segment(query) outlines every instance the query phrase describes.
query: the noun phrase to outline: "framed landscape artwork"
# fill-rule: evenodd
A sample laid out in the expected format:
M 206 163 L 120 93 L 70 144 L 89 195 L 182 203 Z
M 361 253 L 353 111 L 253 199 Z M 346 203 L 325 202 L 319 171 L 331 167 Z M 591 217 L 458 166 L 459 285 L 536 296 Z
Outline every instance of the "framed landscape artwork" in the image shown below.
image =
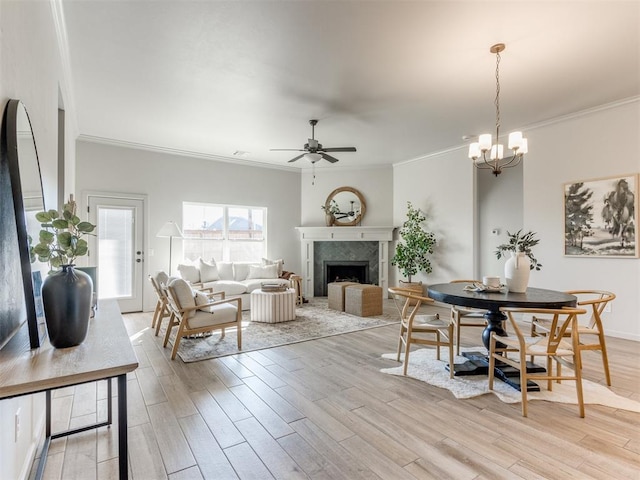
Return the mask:
M 564 224 L 565 244 L 564 255 L 569 256 L 637 258 L 639 253 L 637 227 L 638 223 L 638 174 L 633 174 L 564 184 Z

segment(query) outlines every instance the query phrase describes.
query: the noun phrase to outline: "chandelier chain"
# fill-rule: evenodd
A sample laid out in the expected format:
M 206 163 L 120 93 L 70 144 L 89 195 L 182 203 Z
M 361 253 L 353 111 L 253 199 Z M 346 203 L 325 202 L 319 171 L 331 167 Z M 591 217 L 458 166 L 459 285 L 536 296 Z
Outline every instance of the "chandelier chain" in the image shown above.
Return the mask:
M 495 73 L 496 79 L 496 95 L 495 99 L 496 115 L 496 143 L 499 137 L 500 121 L 500 110 L 499 97 L 500 93 L 499 72 L 499 66 L 501 57 L 499 50 L 496 54 L 496 69 Z

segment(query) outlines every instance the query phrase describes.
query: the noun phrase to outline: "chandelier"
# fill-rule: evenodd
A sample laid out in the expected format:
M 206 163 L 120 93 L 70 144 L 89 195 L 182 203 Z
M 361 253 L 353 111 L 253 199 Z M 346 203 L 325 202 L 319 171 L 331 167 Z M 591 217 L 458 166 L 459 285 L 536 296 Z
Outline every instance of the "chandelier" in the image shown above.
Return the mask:
M 490 48 L 490 52 L 496 54 L 496 95 L 495 99 L 496 115 L 496 134 L 494 143 L 490 133 L 480 135 L 477 142 L 471 143 L 469 147 L 469 157 L 478 169 L 491 169 L 493 174 L 497 177 L 501 173 L 503 168 L 513 167 L 519 164 L 523 157 L 528 151 L 528 146 L 527 139 L 522 136 L 522 132 L 517 131 L 509 134 L 508 141 L 508 148 L 513 152 L 510 157 L 504 158 L 504 145 L 499 143 L 500 126 L 500 105 L 499 101 L 500 89 L 499 75 L 500 53 L 505 50 L 505 44 L 500 43 L 494 45 Z

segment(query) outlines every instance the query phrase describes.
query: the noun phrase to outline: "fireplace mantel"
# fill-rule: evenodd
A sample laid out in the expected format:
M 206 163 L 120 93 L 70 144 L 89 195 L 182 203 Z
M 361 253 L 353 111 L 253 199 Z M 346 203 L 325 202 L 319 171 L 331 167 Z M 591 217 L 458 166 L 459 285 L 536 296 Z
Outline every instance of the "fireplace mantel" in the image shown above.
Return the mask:
M 341 227 L 302 227 L 295 227 L 299 231 L 301 240 L 318 241 L 391 241 L 393 237 L 393 231 L 395 227 L 384 226 L 380 227 Z
M 379 243 L 378 250 L 379 254 L 378 263 L 379 277 L 377 283 L 385 292 L 388 287 L 389 255 L 389 244 L 393 239 L 393 232 L 396 227 L 391 226 L 371 227 L 344 227 L 340 226 L 326 227 L 302 227 L 295 227 L 299 231 L 301 243 L 301 262 L 303 282 L 303 289 L 306 297 L 314 297 L 314 242 L 336 241 L 340 242 L 349 241 L 371 241 Z

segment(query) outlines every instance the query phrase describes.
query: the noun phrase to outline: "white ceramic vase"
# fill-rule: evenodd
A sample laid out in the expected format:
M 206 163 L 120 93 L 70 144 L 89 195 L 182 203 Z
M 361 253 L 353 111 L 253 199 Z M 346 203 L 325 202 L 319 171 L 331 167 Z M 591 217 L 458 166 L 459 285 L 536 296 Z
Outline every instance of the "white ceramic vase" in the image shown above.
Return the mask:
M 509 292 L 522 293 L 526 292 L 530 274 L 530 260 L 526 254 L 520 252 L 516 253 L 511 251 L 511 257 L 505 262 L 505 276 L 506 282 Z

